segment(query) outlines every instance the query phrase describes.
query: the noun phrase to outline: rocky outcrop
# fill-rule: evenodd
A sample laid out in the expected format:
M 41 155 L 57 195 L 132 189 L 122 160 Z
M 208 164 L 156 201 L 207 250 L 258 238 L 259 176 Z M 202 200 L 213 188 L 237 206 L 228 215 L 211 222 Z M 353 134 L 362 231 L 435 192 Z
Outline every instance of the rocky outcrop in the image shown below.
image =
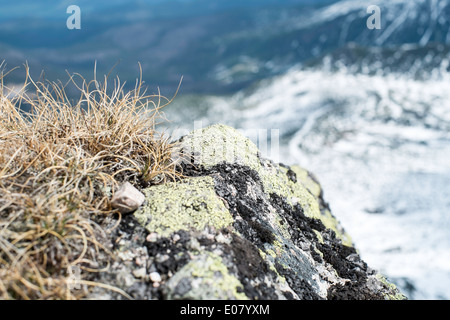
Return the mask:
M 376 271 L 371 269 L 360 257 L 350 237 L 332 214 L 328 205 L 324 200 L 321 187 L 314 175 L 299 166 L 285 166 L 260 157 L 257 146 L 233 128 L 221 125 L 196 130 L 180 139 L 180 148 L 175 156 L 181 159 L 180 169 L 185 177 L 180 181 L 151 186 L 142 190 L 146 198 L 144 204 L 132 214 L 126 215 L 112 234 L 114 241 L 113 253 L 118 258 L 98 281 L 116 286 L 135 299 L 405 299 L 399 290 Z M 120 294 L 106 293 L 100 289 L 91 294 L 93 298 L 120 298 Z

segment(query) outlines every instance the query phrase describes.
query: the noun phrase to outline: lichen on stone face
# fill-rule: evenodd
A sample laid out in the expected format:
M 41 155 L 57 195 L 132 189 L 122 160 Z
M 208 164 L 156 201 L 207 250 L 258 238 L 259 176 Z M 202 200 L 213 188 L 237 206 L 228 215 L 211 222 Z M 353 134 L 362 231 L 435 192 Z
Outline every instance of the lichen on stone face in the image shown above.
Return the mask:
M 174 182 L 150 187 L 143 190 L 147 200 L 147 202 L 138 210 L 134 214 L 138 221 L 150 232 L 155 232 L 162 236 L 168 236 L 172 233 L 179 230 L 196 230 L 201 231 L 208 226 L 218 229 L 226 227 L 232 223 L 233 219 L 222 201 L 216 194 L 214 190 L 214 180 L 210 177 L 195 177 L 186 179 L 181 182 Z
M 206 252 L 195 257 L 172 277 L 167 284 L 167 299 L 186 299 L 203 300 L 207 299 L 236 300 L 246 300 L 248 299 L 242 291 L 242 285 L 237 278 L 230 274 L 227 268 L 223 263 L 221 257 L 210 252 Z
M 201 165 L 207 169 L 224 162 L 248 166 L 254 170 L 258 164 L 258 148 L 252 141 L 246 138 L 235 129 L 221 124 L 217 124 L 209 127 L 195 130 L 188 135 L 182 138 L 180 151 L 185 154 L 194 154 L 194 165 Z

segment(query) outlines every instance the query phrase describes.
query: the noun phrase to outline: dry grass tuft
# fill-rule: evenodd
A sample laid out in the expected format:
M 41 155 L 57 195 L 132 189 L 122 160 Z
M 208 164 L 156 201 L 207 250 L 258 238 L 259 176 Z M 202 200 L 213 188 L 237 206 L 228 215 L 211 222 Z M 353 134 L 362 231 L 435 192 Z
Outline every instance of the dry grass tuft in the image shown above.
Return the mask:
M 110 253 L 105 245 L 106 233 L 94 218 L 115 212 L 111 207 L 109 200 L 119 183 L 126 180 L 140 186 L 176 179 L 175 163 L 171 159 L 172 145 L 167 138 L 157 133 L 155 127 L 161 117 L 160 109 L 171 101 L 158 95 L 146 95 L 140 78 L 133 91 L 125 92 L 118 78 L 113 89 L 107 88 L 108 78 L 102 83 L 95 80 L 88 83 L 79 75 L 71 76 L 69 82 L 77 87 L 81 96 L 76 102 L 70 102 L 63 83 L 33 82 L 26 67 L 27 75 L 23 87 L 13 95 L 4 84 L 2 72 L 0 94 L 0 299 L 78 299 L 86 296 L 93 285 L 126 294 L 119 289 L 91 281 L 87 275 L 76 281 L 83 288 L 73 291 L 73 270 L 82 269 L 82 275 L 100 272 L 109 266 L 101 264 Z M 31 109 L 29 113 L 18 112 L 18 105 L 28 105 Z

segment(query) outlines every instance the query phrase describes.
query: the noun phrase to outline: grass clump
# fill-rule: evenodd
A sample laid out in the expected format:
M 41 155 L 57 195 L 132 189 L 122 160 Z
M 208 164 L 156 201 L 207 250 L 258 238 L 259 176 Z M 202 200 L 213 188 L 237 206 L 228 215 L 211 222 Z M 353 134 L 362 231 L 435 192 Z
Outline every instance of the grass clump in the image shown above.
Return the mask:
M 168 139 L 156 131 L 156 126 L 161 118 L 160 109 L 171 102 L 160 95 L 147 95 L 139 78 L 134 89 L 126 93 L 119 79 L 115 79 L 113 88 L 108 88 L 108 76 L 102 83 L 96 80 L 88 82 L 79 75 L 71 76 L 67 84 L 47 82 L 33 82 L 26 67 L 26 80 L 22 87 L 14 93 L 4 85 L 4 74 L 1 75 L 0 102 L 0 299 L 79 299 L 85 297 L 94 285 L 126 294 L 119 289 L 95 282 L 92 274 L 107 270 L 111 254 L 107 245 L 107 231 L 98 222 L 100 218 L 116 212 L 111 206 L 110 199 L 121 182 L 128 181 L 138 187 L 175 179 L 177 175 L 171 153 L 174 146 Z M 69 83 L 78 90 L 79 98 L 71 101 L 66 93 L 66 87 Z M 77 268 L 82 271 L 81 278 L 74 280 L 73 275 Z M 17 109 L 27 105 L 31 111 L 25 113 Z M 75 284 L 82 288 L 73 290 Z

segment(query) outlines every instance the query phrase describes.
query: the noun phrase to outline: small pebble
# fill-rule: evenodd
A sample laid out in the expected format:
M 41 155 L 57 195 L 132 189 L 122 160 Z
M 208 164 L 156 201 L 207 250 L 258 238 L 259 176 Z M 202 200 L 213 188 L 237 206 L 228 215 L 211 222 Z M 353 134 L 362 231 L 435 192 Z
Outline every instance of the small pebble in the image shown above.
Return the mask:
M 146 268 L 138 268 L 140 269 L 136 269 L 133 271 L 133 275 L 137 278 L 144 278 L 146 274 Z
M 149 275 L 150 280 L 153 282 L 161 282 L 162 278 L 161 280 L 161 275 L 157 272 L 151 272 Z
M 145 263 L 145 260 L 143 258 L 139 257 L 138 256 L 135 260 L 136 265 L 141 266 Z
M 146 241 L 149 242 L 156 242 L 158 237 L 158 234 L 153 232 L 154 233 L 150 233 L 146 238 Z
M 141 193 L 141 192 L 128 182 L 125 182 L 115 193 L 111 200 L 111 207 L 118 209 L 122 213 L 129 213 L 134 211 L 145 202 L 145 195 Z
M 180 238 L 180 235 L 176 234 L 174 234 L 173 239 L 174 244 L 175 243 L 180 240 L 181 236 Z

